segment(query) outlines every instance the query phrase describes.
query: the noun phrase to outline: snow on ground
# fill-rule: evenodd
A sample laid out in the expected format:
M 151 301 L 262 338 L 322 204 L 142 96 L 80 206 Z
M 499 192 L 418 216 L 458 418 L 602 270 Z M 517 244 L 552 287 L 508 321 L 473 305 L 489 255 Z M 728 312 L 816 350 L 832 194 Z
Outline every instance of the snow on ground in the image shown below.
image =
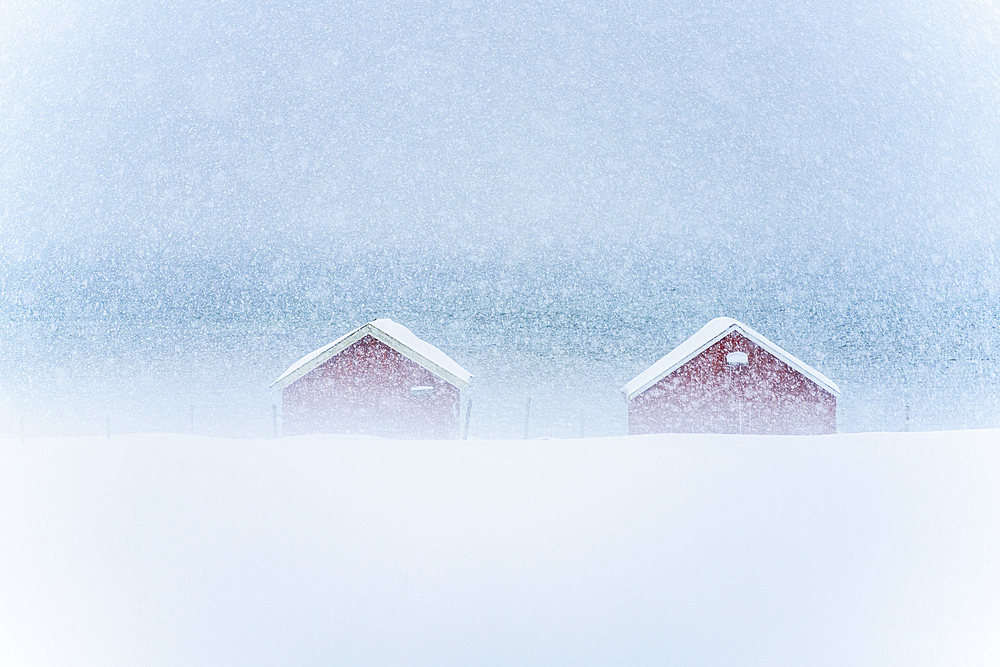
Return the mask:
M 672 435 L 578 440 L 407 442 L 341 435 L 277 440 L 225 440 L 165 434 L 0 442 L 0 661 L 7 665 L 981 665 L 1000 663 L 1000 430 L 793 437 Z

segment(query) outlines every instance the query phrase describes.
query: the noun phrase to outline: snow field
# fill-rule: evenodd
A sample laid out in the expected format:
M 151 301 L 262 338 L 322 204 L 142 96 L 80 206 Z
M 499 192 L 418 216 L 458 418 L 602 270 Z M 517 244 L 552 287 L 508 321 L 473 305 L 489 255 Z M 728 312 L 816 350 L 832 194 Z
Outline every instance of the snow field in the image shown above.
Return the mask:
M 408 442 L 351 436 L 314 436 L 273 440 L 229 440 L 173 435 L 0 441 L 0 645 L 5 665 L 666 665 L 887 665 L 998 664 L 1000 647 L 1000 430 L 792 437 L 673 435 L 570 440 Z

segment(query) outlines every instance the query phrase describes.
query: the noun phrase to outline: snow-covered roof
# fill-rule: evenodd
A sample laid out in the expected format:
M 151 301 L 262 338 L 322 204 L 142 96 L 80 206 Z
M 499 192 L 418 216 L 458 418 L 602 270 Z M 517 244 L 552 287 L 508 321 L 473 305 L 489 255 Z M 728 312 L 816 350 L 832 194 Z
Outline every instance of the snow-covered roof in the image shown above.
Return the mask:
M 834 382 L 818 371 L 803 362 L 748 326 L 732 318 L 720 317 L 709 321 L 704 327 L 623 387 L 622 392 L 628 401 L 642 393 L 718 341 L 733 331 L 737 331 L 790 366 L 809 378 L 824 389 L 836 396 L 840 395 L 840 389 Z
M 435 346 L 420 339 L 407 328 L 390 319 L 384 318 L 370 322 L 305 356 L 290 367 L 276 380 L 269 386 L 273 388 L 282 389 L 307 374 L 359 340 L 369 335 L 450 383 L 462 389 L 470 387 L 472 375 Z

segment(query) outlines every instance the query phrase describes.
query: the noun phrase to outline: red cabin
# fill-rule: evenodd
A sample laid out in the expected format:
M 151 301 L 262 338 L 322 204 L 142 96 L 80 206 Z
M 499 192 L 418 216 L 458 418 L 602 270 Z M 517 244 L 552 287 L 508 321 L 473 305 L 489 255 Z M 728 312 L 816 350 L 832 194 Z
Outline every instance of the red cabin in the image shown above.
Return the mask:
M 409 329 L 388 319 L 379 319 L 364 325 L 301 359 L 284 372 L 271 386 L 282 391 L 283 431 L 285 435 L 312 433 L 360 433 L 399 438 L 453 438 L 458 436 L 461 390 L 470 387 L 471 374 L 434 346 L 416 337 Z
M 715 318 L 687 340 L 623 387 L 622 392 L 628 404 L 629 434 L 678 432 L 768 434 L 824 434 L 836 432 L 836 401 L 840 391 L 835 383 L 747 326 L 731 318 Z

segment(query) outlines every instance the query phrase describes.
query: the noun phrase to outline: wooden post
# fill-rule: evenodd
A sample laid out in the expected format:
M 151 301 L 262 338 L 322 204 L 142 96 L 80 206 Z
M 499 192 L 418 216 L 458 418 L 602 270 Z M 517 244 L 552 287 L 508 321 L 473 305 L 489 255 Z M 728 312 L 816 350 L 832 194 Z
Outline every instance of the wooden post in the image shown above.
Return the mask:
M 524 424 L 524 439 L 528 438 L 529 429 L 530 411 L 531 399 L 529 396 L 526 401 L 525 413 Z
M 469 427 L 471 414 L 472 402 L 471 397 L 467 403 L 466 410 L 462 439 L 466 440 L 468 436 Z
M 909 432 L 910 428 L 910 406 L 906 404 L 905 409 L 905 424 L 904 428 L 905 432 Z
M 272 404 L 272 413 L 273 435 L 273 439 L 278 439 L 278 410 L 276 404 Z

